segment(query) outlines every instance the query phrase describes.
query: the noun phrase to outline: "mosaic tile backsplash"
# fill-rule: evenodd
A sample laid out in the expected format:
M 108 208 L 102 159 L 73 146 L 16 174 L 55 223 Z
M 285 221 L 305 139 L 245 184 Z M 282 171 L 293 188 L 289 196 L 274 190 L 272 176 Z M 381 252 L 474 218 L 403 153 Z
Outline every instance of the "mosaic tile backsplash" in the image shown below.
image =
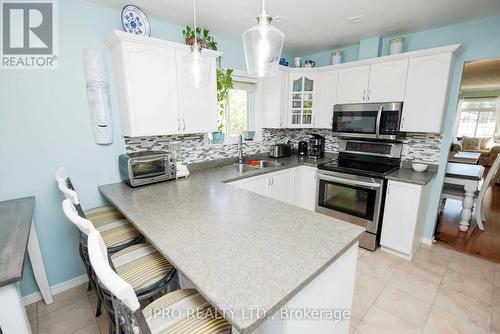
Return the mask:
M 238 156 L 237 144 L 209 144 L 206 134 L 188 134 L 182 135 L 124 138 L 126 151 L 131 152 L 150 150 L 163 150 L 176 152 L 179 160 L 185 163 L 192 163 Z M 325 151 L 330 152 L 338 152 L 338 140 L 332 133 L 330 129 L 263 129 L 261 142 L 245 142 L 243 150 L 245 155 L 268 152 L 270 144 L 291 142 L 296 146 L 299 140 L 307 140 L 309 133 L 316 133 L 326 137 L 326 144 Z M 422 162 L 430 164 L 438 164 L 442 139 L 440 134 L 408 134 L 403 141 L 402 161 L 413 162 Z

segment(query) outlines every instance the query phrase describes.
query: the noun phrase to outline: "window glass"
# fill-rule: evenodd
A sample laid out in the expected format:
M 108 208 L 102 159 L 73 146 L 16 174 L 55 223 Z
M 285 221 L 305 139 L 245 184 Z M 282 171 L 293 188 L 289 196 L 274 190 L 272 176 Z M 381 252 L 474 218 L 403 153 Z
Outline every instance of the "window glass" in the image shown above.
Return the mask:
M 465 136 L 483 138 L 488 137 L 492 137 L 494 133 L 496 125 L 496 101 L 493 99 L 469 99 L 461 102 L 461 111 L 458 130 L 457 133 L 457 137 Z
M 229 103 L 228 128 L 227 130 L 229 137 L 236 137 L 248 130 L 248 123 L 249 101 L 249 94 L 253 94 L 245 90 L 231 89 L 229 93 Z

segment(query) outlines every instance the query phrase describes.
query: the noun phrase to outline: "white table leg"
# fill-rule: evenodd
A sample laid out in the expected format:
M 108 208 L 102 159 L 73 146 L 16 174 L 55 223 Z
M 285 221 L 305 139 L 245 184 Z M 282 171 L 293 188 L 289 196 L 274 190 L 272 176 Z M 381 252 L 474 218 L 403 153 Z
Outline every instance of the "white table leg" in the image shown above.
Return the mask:
M 0 288 L 0 327 L 2 330 L 3 334 L 30 334 L 32 333 L 20 291 L 17 283 L 13 283 Z
M 464 191 L 465 191 L 464 195 L 463 204 L 462 203 L 463 208 L 461 212 L 461 219 L 459 225 L 459 230 L 464 232 L 469 229 L 470 221 L 472 214 L 472 210 L 474 202 L 474 194 L 477 189 L 477 185 L 467 182 L 464 187 Z
M 28 243 L 28 252 L 32 266 L 34 276 L 43 298 L 46 304 L 53 304 L 53 298 L 46 273 L 44 264 L 39 245 L 34 223 L 32 221 Z

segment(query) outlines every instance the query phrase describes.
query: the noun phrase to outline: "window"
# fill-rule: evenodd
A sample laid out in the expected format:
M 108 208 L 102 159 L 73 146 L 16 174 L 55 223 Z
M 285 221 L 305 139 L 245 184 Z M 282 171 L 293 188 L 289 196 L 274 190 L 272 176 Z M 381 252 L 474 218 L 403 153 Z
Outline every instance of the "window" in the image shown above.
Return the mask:
M 230 141 L 235 141 L 244 131 L 248 131 L 251 127 L 252 120 L 254 115 L 255 103 L 256 82 L 244 80 L 239 77 L 237 78 L 233 78 L 233 88 L 229 92 L 224 118 L 225 122 L 225 128 L 226 138 Z
M 496 123 L 496 100 L 492 98 L 478 98 L 476 99 L 466 99 L 461 102 L 461 110 L 459 123 L 459 127 L 457 133 L 457 137 L 461 137 L 465 136 L 483 138 L 488 137 L 492 137 L 495 131 Z

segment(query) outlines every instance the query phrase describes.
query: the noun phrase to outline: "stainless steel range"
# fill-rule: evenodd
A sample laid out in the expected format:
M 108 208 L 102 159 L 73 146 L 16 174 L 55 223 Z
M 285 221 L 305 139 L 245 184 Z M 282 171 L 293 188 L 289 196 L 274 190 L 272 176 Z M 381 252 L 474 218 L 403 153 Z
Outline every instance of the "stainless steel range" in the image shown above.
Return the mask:
M 398 142 L 366 141 L 355 139 L 339 139 L 339 154 L 338 159 L 328 162 L 319 165 L 316 211 L 339 219 L 365 227 L 366 231 L 360 242 L 360 246 L 373 251 L 378 247 L 379 243 L 385 197 L 386 182 L 384 176 L 399 168 L 402 144 Z

